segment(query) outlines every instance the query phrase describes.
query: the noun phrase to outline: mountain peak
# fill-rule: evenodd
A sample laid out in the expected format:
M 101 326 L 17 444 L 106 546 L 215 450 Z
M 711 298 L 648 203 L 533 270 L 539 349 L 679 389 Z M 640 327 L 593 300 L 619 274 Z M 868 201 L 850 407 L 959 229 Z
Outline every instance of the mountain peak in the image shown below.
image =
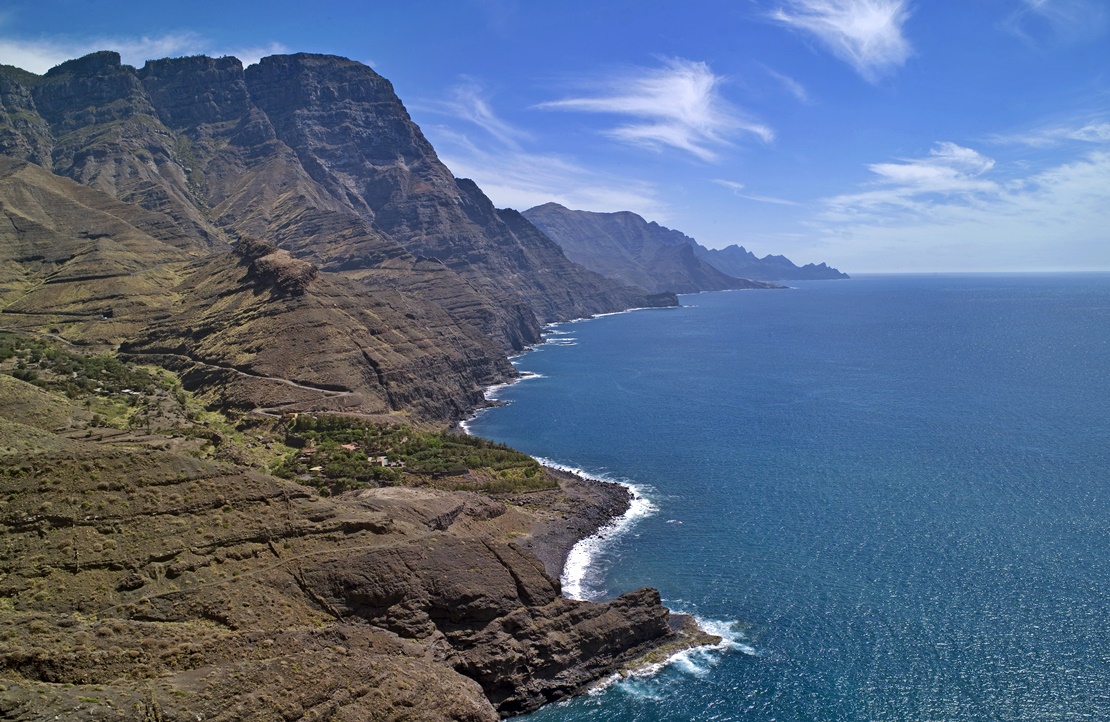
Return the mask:
M 123 64 L 119 52 L 106 50 L 91 53 L 80 58 L 66 61 L 47 71 L 46 77 L 55 77 L 61 75 L 70 74 L 80 76 L 93 76 L 121 68 Z

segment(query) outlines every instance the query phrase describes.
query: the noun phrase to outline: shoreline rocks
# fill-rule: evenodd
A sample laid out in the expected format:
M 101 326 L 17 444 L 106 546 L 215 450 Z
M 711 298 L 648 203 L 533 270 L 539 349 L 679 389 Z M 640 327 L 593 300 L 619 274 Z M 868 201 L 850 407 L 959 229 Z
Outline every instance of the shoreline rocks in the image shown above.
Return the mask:
M 265 720 L 312 711 L 323 719 L 395 719 L 404 712 L 423 720 L 491 720 L 524 712 L 577 693 L 662 645 L 680 641 L 657 591 L 645 588 L 602 603 L 562 598 L 557 575 L 568 548 L 627 508 L 627 490 L 556 471 L 560 489 L 507 499 L 425 488 L 385 487 L 325 498 L 306 488 L 238 466 L 165 451 L 102 445 L 70 438 L 58 449 L 39 443 L 28 453 L 0 455 L 0 532 L 5 540 L 0 591 L 10 609 L 0 620 L 0 717 L 30 721 L 60 715 L 90 720 L 227 718 Z M 53 435 L 8 418 L 9 431 L 35 439 Z

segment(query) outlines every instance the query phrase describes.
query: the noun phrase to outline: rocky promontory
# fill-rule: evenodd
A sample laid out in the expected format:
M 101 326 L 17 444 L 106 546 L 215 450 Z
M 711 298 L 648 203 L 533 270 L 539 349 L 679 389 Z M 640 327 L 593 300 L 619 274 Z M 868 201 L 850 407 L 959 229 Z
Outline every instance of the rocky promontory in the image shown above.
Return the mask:
M 564 599 L 557 577 L 568 547 L 626 510 L 628 491 L 540 467 L 527 457 L 487 442 L 398 427 L 357 417 L 244 415 L 237 418 L 202 411 L 177 378 L 42 339 L 0 333 L 0 599 L 0 713 L 5 719 L 168 720 L 372 719 L 487 720 L 517 714 L 576 693 L 662 647 L 702 642 L 669 613 L 654 590 L 641 589 L 601 603 Z M 350 450 L 386 437 L 406 454 L 394 464 Z M 464 451 L 444 456 L 459 462 L 429 460 L 428 450 L 454 444 Z M 45 358 L 31 374 L 27 361 Z

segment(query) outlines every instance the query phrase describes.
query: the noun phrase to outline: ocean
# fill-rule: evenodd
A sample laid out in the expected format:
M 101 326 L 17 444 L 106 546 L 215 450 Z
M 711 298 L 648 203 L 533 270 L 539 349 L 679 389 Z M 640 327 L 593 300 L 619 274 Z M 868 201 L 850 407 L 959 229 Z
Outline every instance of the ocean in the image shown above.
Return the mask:
M 581 598 L 605 598 L 646 585 L 659 588 L 668 607 L 694 615 L 726 638 L 720 648 L 686 653 L 659 670 L 535 712 L 527 722 L 694 720 L 1110 720 L 1110 274 L 870 276 L 841 281 L 795 283 L 791 290 L 727 292 L 682 296 L 682 308 L 638 311 L 552 326 L 545 343 L 514 361 L 529 378 L 494 393 L 505 405 L 482 411 L 468 429 L 555 463 L 633 485 L 640 497 L 633 518 L 575 551 L 564 587 Z

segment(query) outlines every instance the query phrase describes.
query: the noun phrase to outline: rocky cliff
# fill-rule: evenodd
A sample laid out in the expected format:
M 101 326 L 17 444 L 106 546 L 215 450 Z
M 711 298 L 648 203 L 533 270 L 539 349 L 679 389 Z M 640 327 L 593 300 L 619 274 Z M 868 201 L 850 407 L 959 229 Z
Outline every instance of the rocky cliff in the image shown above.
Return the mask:
M 722 250 L 707 249 L 685 234 L 648 221 L 631 212 L 601 213 L 570 210 L 553 202 L 526 210 L 523 215 L 562 247 L 568 258 L 606 276 L 653 290 L 667 290 L 682 293 L 740 288 L 765 287 L 767 282 L 787 280 L 846 278 L 844 274 L 823 264 L 798 267 L 783 256 L 769 256 L 761 259 L 735 246 Z
M 602 213 L 570 210 L 556 203 L 549 203 L 524 211 L 523 215 L 548 236 L 559 244 L 570 259 L 603 275 L 656 292 L 692 293 L 702 291 L 766 287 L 766 285 L 727 275 L 696 256 L 686 237 L 630 212 Z
M 352 456 L 333 439 L 329 464 L 306 462 L 307 474 L 276 479 L 282 460 L 319 458 L 286 435 L 299 413 L 342 412 L 366 424 L 444 426 L 482 403 L 482 388 L 515 375 L 504 354 L 538 340 L 542 323 L 630 307 L 675 303 L 584 270 L 518 213 L 497 210 L 473 183 L 449 174 L 385 80 L 364 66 L 336 57 L 304 55 L 269 58 L 245 71 L 235 58 L 162 59 L 135 70 L 106 51 L 65 63 L 40 76 L 0 65 L 0 606 L 0 715 L 6 719 L 348 719 L 493 720 L 576 692 L 645 652 L 675 639 L 674 620 L 650 589 L 598 604 L 561 599 L 555 568 L 576 536 L 589 533 L 627 502 L 620 488 L 592 489 L 564 477 L 516 479 L 503 467 L 419 473 Z M 359 491 L 322 497 L 314 481 L 333 472 L 357 475 Z M 496 499 L 459 489 L 501 490 Z
M 0 269 L 2 326 L 47 330 L 65 320 L 67 339 L 126 342 L 134 349 L 169 351 L 217 366 L 230 364 L 247 375 L 278 376 L 359 392 L 353 379 L 369 378 L 376 391 L 349 397 L 351 410 L 412 412 L 430 419 L 456 418 L 480 399 L 477 390 L 512 373 L 503 356 L 538 341 L 543 323 L 649 304 L 647 294 L 581 268 L 518 214 L 496 210 L 473 182 L 453 177 L 411 119 L 388 81 L 367 67 L 339 57 L 315 55 L 275 56 L 245 70 L 237 59 L 199 57 L 153 61 L 139 70 L 122 64 L 117 53 L 101 52 L 62 64 L 42 76 L 0 66 L 0 174 L 10 181 L 0 207 L 14 222 L 4 229 L 6 265 Z M 233 276 L 229 249 L 242 238 L 257 238 L 315 269 L 298 294 L 274 293 L 274 307 L 215 304 L 201 323 L 191 323 L 203 303 L 235 293 L 230 286 L 215 288 L 213 278 L 237 284 L 238 292 L 257 288 L 260 274 Z M 311 347 L 327 350 L 338 338 L 360 364 L 332 364 L 283 342 L 293 339 L 280 325 L 294 318 L 276 308 L 312 306 L 318 288 L 333 309 L 374 308 L 379 318 L 368 324 L 355 313 L 307 322 L 318 331 Z M 220 337 L 201 338 L 202 331 L 233 327 L 240 349 L 232 353 Z M 44 205 L 25 202 L 31 185 L 50 195 Z M 400 353 L 409 371 L 394 372 Z M 27 252 L 33 244 L 55 250 Z M 263 327 L 249 319 L 268 317 Z M 83 216 L 85 206 L 101 215 Z

